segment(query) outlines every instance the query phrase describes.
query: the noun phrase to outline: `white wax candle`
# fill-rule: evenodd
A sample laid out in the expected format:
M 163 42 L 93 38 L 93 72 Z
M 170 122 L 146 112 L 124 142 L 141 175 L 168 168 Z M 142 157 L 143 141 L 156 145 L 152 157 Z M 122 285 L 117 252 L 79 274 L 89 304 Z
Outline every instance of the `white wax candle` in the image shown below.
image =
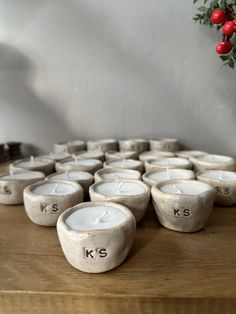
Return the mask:
M 91 166 L 95 165 L 100 164 L 100 161 L 99 161 L 95 159 L 76 159 L 78 160 L 73 160 L 62 163 L 65 165 L 72 166 Z
M 172 157 L 174 158 L 163 158 L 156 160 L 151 160 L 150 163 L 156 165 L 168 166 L 173 165 L 180 166 L 189 164 L 187 163 L 189 162 L 185 160 L 187 159 L 182 158 L 178 158 Z
M 103 206 L 84 207 L 74 212 L 66 218 L 65 222 L 70 229 L 78 230 L 87 231 L 113 228 L 125 222 L 127 218 L 125 214 L 117 208 L 109 206 Z
M 36 187 L 32 190 L 32 193 L 39 195 L 67 195 L 77 191 L 76 187 L 70 184 L 65 183 L 51 182 L 46 182 Z
M 83 171 L 67 171 L 65 172 L 52 174 L 50 178 L 61 180 L 86 180 L 91 178 L 91 174 L 88 173 Z
M 209 155 L 205 155 L 198 158 L 200 160 L 206 162 L 219 163 L 223 163 L 231 161 L 233 159 L 230 157 L 221 155 L 207 154 Z
M 54 153 L 50 152 L 48 155 L 44 155 L 40 158 L 44 158 L 55 161 L 59 161 L 64 159 L 70 156 L 68 153 Z
M 23 180 L 34 179 L 41 178 L 42 177 L 42 173 L 34 171 L 20 172 L 15 172 L 11 171 L 8 175 L 1 176 L 0 179 L 12 180 Z
M 27 161 L 27 159 L 23 161 L 24 160 L 17 162 L 16 161 L 16 166 L 19 167 L 26 168 L 31 167 L 35 167 L 47 165 L 50 162 L 47 160 L 38 158 L 34 158 L 32 155 Z
M 114 172 L 100 174 L 103 180 L 108 180 L 125 179 L 133 179 L 135 180 L 140 178 L 140 173 L 138 172 L 133 172 L 129 173 L 125 172 L 118 172 L 114 171 Z
M 146 192 L 143 186 L 140 184 L 133 182 L 120 181 L 119 183 L 118 181 L 108 182 L 104 181 L 97 185 L 95 190 L 96 192 L 101 194 L 110 196 L 115 195 L 137 195 L 142 194 Z
M 131 167 L 135 167 L 140 165 L 140 161 L 135 160 L 131 159 L 124 159 L 122 160 L 111 160 L 107 162 L 108 165 L 113 168 L 122 168 L 129 169 Z
M 209 188 L 200 182 L 196 181 L 190 181 L 187 183 L 188 182 L 184 183 L 180 182 L 166 184 L 160 187 L 160 190 L 163 192 L 167 193 L 180 194 L 184 194 L 197 195 L 203 192 L 205 192 L 209 190 Z
M 158 159 L 166 157 L 173 157 L 175 156 L 174 153 L 170 152 L 154 151 L 148 151 L 144 152 L 139 155 L 139 159 L 143 161 L 145 161 L 151 159 Z
M 209 171 L 203 172 L 199 175 L 202 177 L 213 179 L 215 179 L 221 181 L 236 181 L 236 172 L 216 170 L 213 170 Z
M 185 151 L 180 151 L 176 152 L 176 155 L 184 158 L 189 158 L 193 157 L 197 158 L 201 157 L 205 155 L 207 155 L 207 153 L 202 151 L 190 150 L 189 151 L 187 150 Z
M 104 156 L 103 155 L 101 151 L 82 151 L 84 152 L 79 152 L 75 155 L 78 156 L 79 158 L 88 159 L 98 159 L 102 157 L 100 156 Z
M 166 180 L 175 179 L 188 179 L 192 178 L 191 174 L 187 171 L 185 171 L 181 169 L 167 169 L 164 171 L 159 171 L 148 174 L 147 177 L 148 178 L 154 181 L 158 182 Z
M 119 152 L 115 152 L 109 153 L 120 159 L 124 159 L 128 158 L 126 159 L 130 158 L 131 155 L 137 153 L 134 151 L 123 151 Z

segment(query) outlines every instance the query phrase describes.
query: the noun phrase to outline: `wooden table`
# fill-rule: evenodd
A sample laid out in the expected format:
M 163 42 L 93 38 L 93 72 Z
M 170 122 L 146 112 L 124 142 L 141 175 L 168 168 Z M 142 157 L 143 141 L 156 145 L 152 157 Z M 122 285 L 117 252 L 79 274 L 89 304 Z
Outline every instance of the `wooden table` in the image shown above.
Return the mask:
M 119 267 L 109 272 L 101 274 L 87 274 L 79 271 L 70 266 L 64 257 L 57 236 L 56 229 L 37 226 L 30 222 L 25 213 L 23 206 L 0 206 L 0 314 L 17 313 L 90 313 L 102 314 L 131 313 L 179 313 L 183 314 L 202 313 L 216 313 L 223 314 L 236 312 L 236 207 L 221 208 L 216 207 L 207 227 L 200 232 L 192 234 L 178 233 L 160 227 L 151 204 L 142 223 L 138 226 L 136 239 L 132 250 L 127 260 Z

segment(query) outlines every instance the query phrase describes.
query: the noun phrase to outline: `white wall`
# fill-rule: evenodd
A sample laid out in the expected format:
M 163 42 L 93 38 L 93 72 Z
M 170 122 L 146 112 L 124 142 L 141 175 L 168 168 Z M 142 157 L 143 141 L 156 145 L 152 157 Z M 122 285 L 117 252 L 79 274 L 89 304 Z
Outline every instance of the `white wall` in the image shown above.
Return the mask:
M 131 137 L 152 137 L 173 136 L 179 138 L 187 147 L 227 154 L 236 155 L 236 91 L 235 84 L 236 72 L 222 66 L 214 51 L 215 42 L 221 39 L 219 35 L 194 23 L 192 19 L 195 9 L 191 0 L 174 1 L 168 0 L 40 0 L 0 0 L 0 141 L 19 140 L 36 146 L 45 151 L 50 150 L 55 141 L 72 138 L 91 139 L 106 137 L 126 138 Z

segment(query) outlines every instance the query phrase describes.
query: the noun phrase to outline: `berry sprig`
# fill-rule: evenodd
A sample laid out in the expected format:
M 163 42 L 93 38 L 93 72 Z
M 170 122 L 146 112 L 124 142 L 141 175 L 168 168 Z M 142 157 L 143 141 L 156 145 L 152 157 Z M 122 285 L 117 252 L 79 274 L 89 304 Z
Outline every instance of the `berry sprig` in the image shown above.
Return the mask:
M 215 26 L 218 31 L 222 30 L 222 41 L 217 44 L 215 49 L 218 55 L 219 54 L 221 59 L 224 63 L 224 65 L 228 65 L 229 67 L 234 68 L 236 61 L 236 14 L 234 10 L 234 6 L 236 6 L 236 0 L 203 0 L 203 5 L 197 8 L 199 12 L 195 15 L 193 19 L 201 24 L 211 27 Z M 193 0 L 194 4 L 200 0 Z

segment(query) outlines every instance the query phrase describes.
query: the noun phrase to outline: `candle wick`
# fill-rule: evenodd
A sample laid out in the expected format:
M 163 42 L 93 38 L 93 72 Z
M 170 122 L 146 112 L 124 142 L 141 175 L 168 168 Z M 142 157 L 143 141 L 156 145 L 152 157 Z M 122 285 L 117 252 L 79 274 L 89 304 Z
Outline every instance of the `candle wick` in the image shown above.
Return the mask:
M 170 175 L 169 168 L 168 165 L 166 169 L 167 174 L 167 178 L 170 179 Z
M 102 212 L 95 220 L 96 223 L 105 222 L 104 218 L 107 216 L 108 216 L 108 211 L 106 210 Z
M 224 179 L 223 178 L 222 170 L 220 170 L 219 177 L 220 180 Z
M 124 157 L 122 160 L 122 166 L 125 167 L 126 163 L 126 159 Z
M 10 173 L 10 177 L 11 175 L 14 179 L 15 176 L 14 172 L 11 168 L 10 171 L 9 170 Z
M 114 175 L 115 180 L 119 180 L 121 178 L 117 175 Z
M 176 186 L 178 185 L 173 184 L 173 186 L 177 193 L 182 193 L 182 191 Z
M 34 156 L 30 156 L 30 162 L 33 163 L 34 163 Z
M 121 193 L 123 192 L 121 190 L 124 183 L 125 182 L 121 181 L 118 186 L 118 192 Z
M 66 178 L 69 179 L 70 179 L 69 172 L 68 170 L 65 171 L 66 175 Z
M 78 160 L 77 156 L 73 156 L 73 157 L 75 161 L 76 165 L 78 165 Z
M 52 193 L 56 193 L 57 187 L 58 189 L 58 184 L 56 184 L 52 191 Z

